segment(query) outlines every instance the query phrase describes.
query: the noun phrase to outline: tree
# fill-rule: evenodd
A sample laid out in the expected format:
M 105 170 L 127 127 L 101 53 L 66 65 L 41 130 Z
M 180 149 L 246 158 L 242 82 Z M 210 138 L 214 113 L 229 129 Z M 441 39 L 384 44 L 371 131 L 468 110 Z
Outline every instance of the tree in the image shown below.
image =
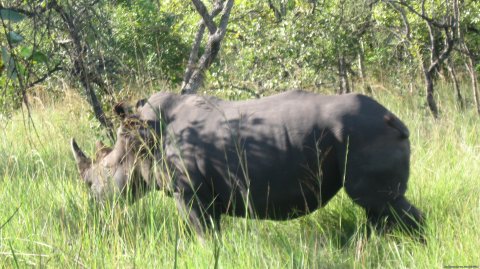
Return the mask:
M 90 25 L 97 15 L 93 7 L 99 3 L 95 0 L 78 1 L 74 4 L 64 0 L 61 5 L 55 0 L 51 0 L 44 6 L 35 3 L 17 4 L 7 8 L 1 6 L 3 28 L 8 40 L 10 26 L 5 23 L 4 17 L 14 14 L 30 19 L 27 23 L 30 27 L 21 34 L 16 34 L 16 44 L 24 40 L 22 35 L 28 35 L 32 41 L 30 46 L 20 49 L 20 52 L 28 52 L 27 62 L 24 66 L 19 63 L 14 42 L 9 42 L 9 56 L 13 66 L 19 86 L 24 102 L 28 103 L 25 95 L 28 88 L 48 78 L 58 71 L 67 71 L 81 83 L 86 97 L 94 112 L 95 117 L 106 130 L 109 137 L 113 140 L 114 136 L 113 125 L 106 116 L 102 107 L 102 103 L 94 89 L 96 87 L 105 92 L 109 91 L 108 86 L 100 76 L 102 68 L 106 68 L 106 59 L 94 54 L 88 43 Z M 31 77 L 37 77 L 33 61 L 43 55 L 41 59 L 47 66 L 47 71 L 38 79 L 31 81 Z M 40 47 L 48 47 L 52 60 L 40 51 Z M 67 35 L 67 39 L 59 40 L 54 37 Z M 51 62 L 55 62 L 54 68 L 48 68 Z M 51 36 L 52 31 L 55 32 L 53 40 Z M 69 60 L 72 65 L 67 65 Z
M 358 90 L 357 81 L 361 83 L 364 92 L 372 92 L 369 83 L 382 84 L 403 94 L 408 87 L 413 94 L 416 77 L 421 78 L 425 86 L 418 94 L 426 96 L 426 103 L 434 116 L 438 115 L 435 86 L 439 77 L 447 70 L 451 77 L 459 105 L 467 108 L 474 102 L 480 114 L 480 105 L 477 82 L 480 54 L 480 17 L 478 11 L 480 2 L 451 0 L 444 1 L 376 0 L 353 1 L 349 0 L 277 0 L 259 1 L 237 0 L 233 11 L 233 0 L 192 1 L 170 0 L 163 1 L 149 0 L 130 1 L 80 0 L 19 1 L 8 2 L 8 7 L 0 6 L 2 54 L 0 65 L 1 102 L 14 108 L 24 101 L 31 86 L 61 77 L 79 90 L 92 107 L 92 113 L 105 129 L 112 130 L 108 115 L 122 89 L 145 91 L 145 86 L 165 85 L 170 88 L 180 87 L 182 93 L 194 93 L 208 80 L 207 90 L 231 99 L 259 97 L 263 95 L 294 88 L 342 93 Z M 464 74 L 471 82 L 472 92 L 461 92 Z
M 231 10 L 233 6 L 233 0 L 217 0 L 210 15 L 206 7 L 201 0 L 192 0 L 192 2 L 202 18 L 192 47 L 190 56 L 181 89 L 182 94 L 191 94 L 196 92 L 202 84 L 204 79 L 204 73 L 212 64 L 220 49 L 220 45 L 225 35 Z M 205 29 L 208 29 L 208 38 L 204 52 L 200 58 L 198 58 L 198 53 Z M 220 21 L 217 26 L 213 19 L 221 12 L 222 13 Z
M 480 31 L 477 27 L 479 19 L 478 10 L 480 7 L 480 3 L 476 2 L 466 3 L 467 1 L 463 2 L 463 8 L 466 12 L 465 13 L 470 15 L 462 16 L 461 9 L 458 0 L 453 0 L 453 12 L 455 17 L 457 18 L 457 22 L 455 30 L 458 37 L 459 50 L 465 57 L 465 65 L 470 77 L 471 82 L 472 94 L 477 113 L 480 115 L 480 98 L 478 88 L 477 72 L 476 68 L 479 56 L 479 51 L 474 52 L 471 48 L 474 47 L 478 47 L 480 44 Z M 476 24 L 472 21 L 477 21 L 477 26 Z M 477 14 L 472 16 L 471 14 Z
M 71 39 L 67 42 L 72 44 L 69 47 L 65 46 L 67 48 L 70 59 L 73 64 L 71 71 L 73 75 L 77 77 L 83 87 L 89 103 L 92 107 L 95 116 L 100 123 L 107 131 L 109 136 L 112 141 L 115 139 L 113 125 L 106 116 L 103 110 L 102 105 L 94 89 L 94 85 L 98 86 L 103 91 L 108 91 L 107 86 L 99 75 L 94 65 L 88 64 L 88 60 L 90 48 L 85 40 L 85 33 L 80 30 L 81 28 L 79 24 L 85 23 L 90 20 L 89 14 L 86 10 L 84 5 L 71 5 L 67 3 L 65 7 L 57 3 L 57 0 L 52 0 L 52 9 L 58 13 L 70 38 Z M 92 2 L 88 1 L 81 4 L 94 5 L 96 1 Z M 88 14 L 85 16 L 77 16 L 81 14 L 80 9 L 84 10 L 83 14 Z M 96 60 L 103 64 L 103 59 L 98 59 Z
M 52 74 L 62 69 L 58 62 L 50 63 L 46 55 L 39 46 L 39 42 L 44 38 L 44 33 L 40 33 L 30 40 L 26 39 L 24 34 L 22 22 L 29 16 L 33 15 L 18 8 L 5 8 L 0 3 L 0 19 L 3 36 L 0 35 L 0 40 L 4 39 L 1 48 L 2 53 L 0 60 L 0 76 L 5 68 L 5 74 L 0 77 L 0 82 L 3 86 L 2 88 L 4 92 L 0 98 L 0 102 L 6 111 L 17 108 L 21 102 L 26 103 L 28 109 L 28 101 L 26 97 L 26 91 L 37 84 L 41 83 Z M 37 13 L 44 13 L 46 9 L 38 9 Z M 33 25 L 39 25 L 38 20 L 33 20 Z
M 436 119 L 439 115 L 439 111 L 434 96 L 434 77 L 440 66 L 449 57 L 454 45 L 455 37 L 454 27 L 458 22 L 458 18 L 451 15 L 450 1 L 446 1 L 446 8 L 439 11 L 443 13 L 437 18 L 430 17 L 426 11 L 425 0 L 421 0 L 420 7 L 421 11 L 417 11 L 414 6 L 403 0 L 400 1 L 390 0 L 385 1 L 399 12 L 405 26 L 405 34 L 408 41 L 412 44 L 412 38 L 410 30 L 410 24 L 406 12 L 407 11 L 416 16 L 424 22 L 426 26 L 428 34 L 428 47 L 429 55 L 421 55 L 421 62 L 425 83 L 426 101 L 432 114 Z M 440 43 L 439 38 L 442 40 Z

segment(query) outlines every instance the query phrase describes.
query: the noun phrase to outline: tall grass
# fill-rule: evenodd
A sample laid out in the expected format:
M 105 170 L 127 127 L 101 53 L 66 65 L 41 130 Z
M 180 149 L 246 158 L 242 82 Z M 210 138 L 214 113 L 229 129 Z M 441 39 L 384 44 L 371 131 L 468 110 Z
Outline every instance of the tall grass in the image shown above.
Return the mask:
M 69 137 L 75 137 L 87 152 L 92 152 L 95 139 L 86 111 L 88 107 L 74 96 L 69 96 L 46 107 L 34 108 L 33 118 L 34 128 L 18 113 L 8 124 L 4 122 L 0 150 L 0 267 L 9 268 L 13 267 L 116 268 L 132 267 L 149 268 L 212 268 L 218 262 L 218 268 L 440 268 L 447 265 L 480 265 L 480 241 L 477 226 L 480 221 L 480 120 L 472 111 L 460 112 L 455 106 L 448 89 L 442 89 L 442 118 L 434 120 L 422 109 L 423 101 L 413 96 L 399 96 L 383 91 L 375 92 L 375 97 L 398 115 L 410 127 L 412 148 L 411 175 L 407 197 L 425 213 L 427 218 L 426 236 L 427 244 L 421 244 L 400 233 L 365 239 L 365 214 L 341 191 L 325 208 L 299 219 L 281 222 L 252 220 L 228 217 L 222 217 L 222 236 L 208 236 L 204 244 L 188 236 L 171 198 L 154 191 L 132 205 L 114 202 L 102 206 L 94 204 L 80 181 L 68 145 Z

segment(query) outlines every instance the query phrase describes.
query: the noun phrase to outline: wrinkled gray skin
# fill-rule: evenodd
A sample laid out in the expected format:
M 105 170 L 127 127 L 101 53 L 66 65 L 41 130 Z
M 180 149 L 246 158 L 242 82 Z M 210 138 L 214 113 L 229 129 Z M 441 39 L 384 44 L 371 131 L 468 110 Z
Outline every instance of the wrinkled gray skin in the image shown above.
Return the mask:
M 109 193 L 122 191 L 138 199 L 146 189 L 162 189 L 173 195 L 179 209 L 198 233 L 202 234 L 209 228 L 219 228 L 220 215 L 247 216 L 265 219 L 284 220 L 305 215 L 325 205 L 343 187 L 352 200 L 365 209 L 369 222 L 378 227 L 381 222 L 390 228 L 400 220 L 409 229 L 418 230 L 423 220 L 422 214 L 405 198 L 409 173 L 409 162 L 410 152 L 407 128 L 400 120 L 380 104 L 368 97 L 357 94 L 327 96 L 300 91 L 292 91 L 256 100 L 231 102 L 203 96 L 156 93 L 133 115 L 129 115 L 123 107 L 117 107 L 117 111 L 124 120 L 117 134 L 117 141 L 111 150 L 97 142 L 97 156 L 95 162 L 88 159 L 72 139 L 72 148 L 82 178 L 99 198 Z

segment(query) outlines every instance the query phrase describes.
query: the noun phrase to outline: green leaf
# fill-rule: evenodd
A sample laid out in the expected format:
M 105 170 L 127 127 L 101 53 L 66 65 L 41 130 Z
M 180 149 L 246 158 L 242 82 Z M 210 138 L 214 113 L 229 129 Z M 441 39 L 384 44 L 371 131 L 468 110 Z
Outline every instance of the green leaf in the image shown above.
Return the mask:
M 20 50 L 19 55 L 24 58 L 27 59 L 31 57 L 32 55 L 33 50 L 32 47 L 22 47 Z
M 6 47 L 2 46 L 2 57 L 3 61 L 6 66 L 7 71 L 7 75 L 9 79 L 16 79 L 17 77 L 17 73 L 15 69 L 15 62 L 13 58 L 10 55 Z
M 7 37 L 12 44 L 16 44 L 22 42 L 24 39 L 24 37 L 17 33 L 13 31 L 10 31 L 7 35 Z
M 25 77 L 27 73 L 27 70 L 25 66 L 19 62 L 17 62 L 16 69 L 17 76 L 18 75 L 22 75 L 20 76 Z
M 34 51 L 31 57 L 32 59 L 33 60 L 39 62 L 47 63 L 48 61 L 48 57 L 43 53 L 39 51 Z
M 8 20 L 15 23 L 18 22 L 22 21 L 25 17 L 25 15 L 10 9 L 0 9 L 0 17 L 4 20 Z
M 39 51 L 34 51 L 32 47 L 30 46 L 26 47 L 22 47 L 19 52 L 19 54 L 22 58 L 32 60 L 36 62 L 47 63 L 48 61 L 48 57 L 43 53 Z
M 2 49 L 2 59 L 4 63 L 8 63 L 10 59 L 10 54 L 8 52 L 7 48 L 3 46 L 2 45 L 1 51 Z
M 13 59 L 14 58 L 10 58 L 10 60 L 7 66 L 7 74 L 8 78 L 12 79 L 16 79 L 17 77 L 17 72 L 15 67 L 15 63 Z

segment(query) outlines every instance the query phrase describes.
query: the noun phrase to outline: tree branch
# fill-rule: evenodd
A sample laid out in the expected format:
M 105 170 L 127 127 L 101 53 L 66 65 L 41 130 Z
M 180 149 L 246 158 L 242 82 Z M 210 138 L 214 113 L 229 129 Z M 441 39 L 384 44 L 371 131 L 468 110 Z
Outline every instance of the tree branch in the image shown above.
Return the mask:
M 385 0 L 390 3 L 395 3 L 401 5 L 405 7 L 411 12 L 420 17 L 424 20 L 439 28 L 449 27 L 451 26 L 447 23 L 441 23 L 425 15 L 424 8 L 424 0 L 422 3 L 422 12 L 420 13 L 413 8 L 413 7 L 409 5 L 404 1 L 399 1 L 389 0 Z
M 89 74 L 86 62 L 85 64 L 86 55 L 88 51 L 80 32 L 76 23 L 76 17 L 72 14 L 72 10 L 67 10 L 56 2 L 56 0 L 52 0 L 53 5 L 52 7 L 60 16 L 67 27 L 69 36 L 72 41 L 73 49 L 70 56 L 73 63 L 73 74 L 77 76 L 84 89 L 88 101 L 92 108 L 96 118 L 107 131 L 109 138 L 113 141 L 116 139 L 113 131 L 113 124 L 106 116 L 103 110 L 101 103 L 94 90 L 91 83 L 92 79 Z
M 446 46 L 442 51 L 438 57 L 433 61 L 432 62 L 429 68 L 429 72 L 431 72 L 440 64 L 446 59 L 449 57 L 450 53 L 452 50 L 454 44 L 454 40 L 451 35 L 449 29 L 450 28 L 444 28 L 445 34 L 446 35 L 445 40 Z
M 277 21 L 277 22 L 281 22 L 282 20 L 282 15 L 280 11 L 274 6 L 271 0 L 268 0 L 268 4 L 270 9 L 274 12 L 274 15 Z
M 32 82 L 28 84 L 26 88 L 30 88 L 37 84 L 41 83 L 51 76 L 55 72 L 63 70 L 63 69 L 60 65 L 62 64 L 58 63 L 53 69 L 47 71 L 43 76 Z
M 403 23 L 405 27 L 405 35 L 408 41 L 411 37 L 411 34 L 410 25 L 408 21 L 408 19 L 404 9 L 400 8 L 397 4 L 392 1 L 388 3 L 398 12 L 399 12 L 402 18 Z
M 196 92 L 203 82 L 204 78 L 204 74 L 205 70 L 209 68 L 213 62 L 219 51 L 221 42 L 226 34 L 226 30 L 232 7 L 233 7 L 233 0 L 228 0 L 226 3 L 224 2 L 222 10 L 222 16 L 219 23 L 219 27 L 217 29 L 214 33 L 210 33 L 206 46 L 205 51 L 201 57 L 198 61 L 197 68 L 193 72 L 188 80 L 185 80 L 182 86 L 181 94 L 190 94 Z M 193 70 L 192 68 L 186 72 Z
M 17 12 L 30 18 L 41 15 L 52 8 L 55 4 L 55 1 L 50 1 L 43 7 L 37 7 L 34 11 L 30 11 L 25 9 L 14 7 L 4 7 L 0 2 L 0 9 L 6 9 Z
M 210 16 L 207 9 L 201 0 L 192 0 L 192 2 L 194 5 L 196 9 L 200 14 L 202 16 L 203 22 L 208 29 L 210 33 L 210 34 L 214 34 L 216 32 L 217 28 L 217 27 Z
M 233 0 L 228 0 L 224 7 L 222 11 L 223 15 L 222 16 L 219 24 L 219 28 L 217 33 L 220 37 L 222 40 L 226 32 L 226 30 L 228 23 L 232 7 L 233 7 Z
M 202 41 L 206 26 L 203 19 L 198 23 L 198 30 L 195 37 L 189 57 L 181 88 L 182 90 L 186 86 L 192 75 L 195 70 L 196 64 L 195 64 L 198 60 L 198 52 Z M 221 0 L 218 1 L 217 0 L 210 16 L 212 19 L 218 15 L 222 9 L 222 4 Z

